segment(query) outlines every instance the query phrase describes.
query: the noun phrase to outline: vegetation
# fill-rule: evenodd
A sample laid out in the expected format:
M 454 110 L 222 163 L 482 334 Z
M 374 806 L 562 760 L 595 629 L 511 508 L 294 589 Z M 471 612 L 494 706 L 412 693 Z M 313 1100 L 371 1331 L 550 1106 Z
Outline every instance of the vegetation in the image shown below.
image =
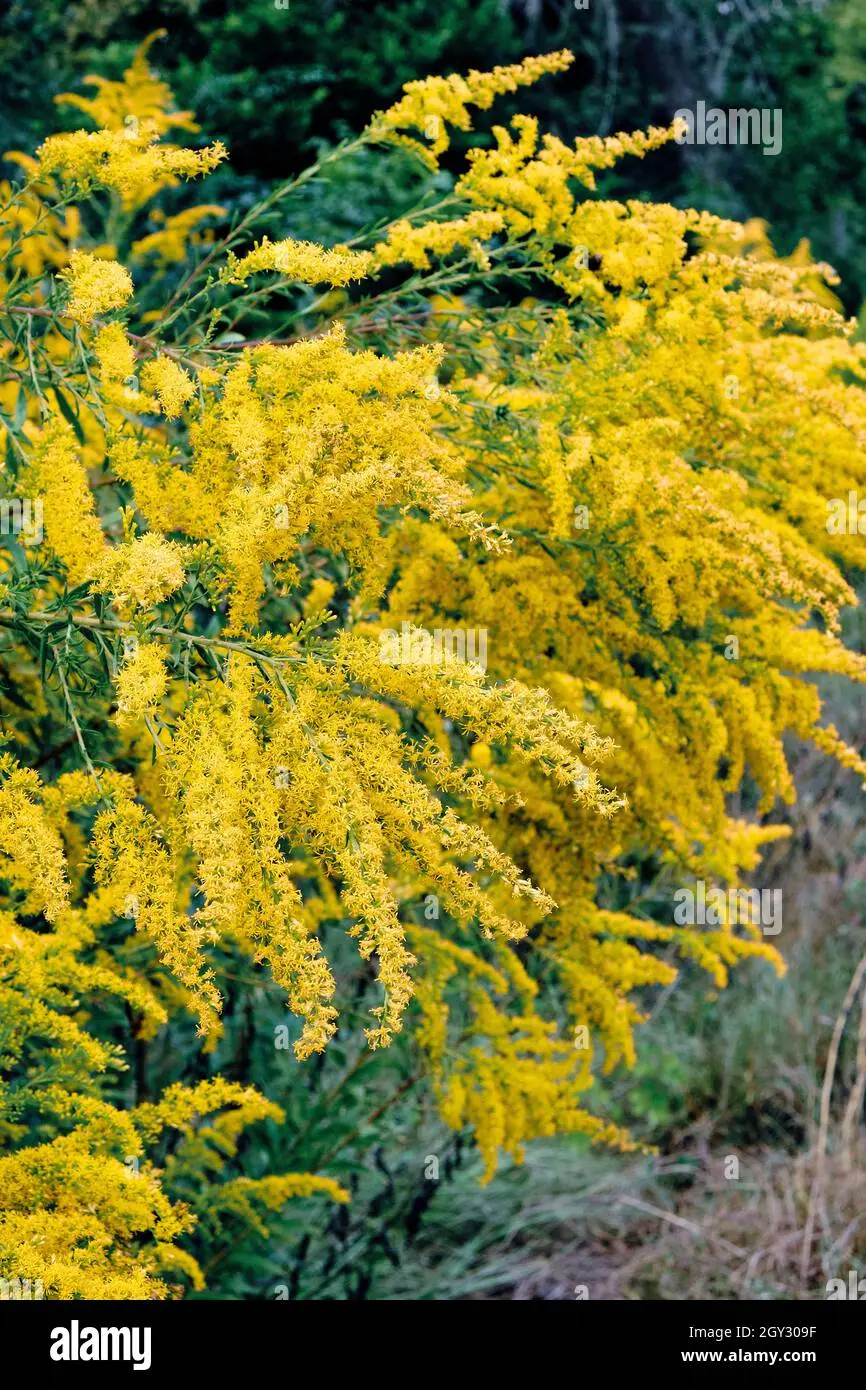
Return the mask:
M 553 1136 L 594 1173 L 588 1143 L 650 1156 L 702 1096 L 682 1041 L 664 1042 L 665 1063 L 617 1080 L 639 1057 L 639 1024 L 674 989 L 680 963 L 718 990 L 741 961 L 756 991 L 785 968 L 747 889 L 767 846 L 780 855 L 789 832 L 776 808 L 793 804 L 792 737 L 862 780 L 866 762 L 826 713 L 826 695 L 862 682 L 866 663 L 841 628 L 861 553 L 857 528 L 827 526 L 828 508 L 864 487 L 864 348 L 840 308 L 837 276 L 802 244 L 779 258 L 761 226 L 637 198 L 597 197 L 596 180 L 665 156 L 677 128 L 563 140 L 522 114 L 473 144 L 475 114 L 571 66 L 563 50 L 480 73 L 415 80 L 364 128 L 249 204 L 224 177 L 225 145 L 197 143 L 198 124 L 151 68 L 146 42 L 120 80 L 103 77 L 61 99 L 87 127 L 48 135 L 3 189 L 0 400 L 7 492 L 3 505 L 0 997 L 0 1278 L 40 1281 L 49 1297 L 399 1296 L 412 1250 L 434 1295 L 438 1184 L 494 1183 L 498 1166 Z M 673 919 L 674 891 L 699 881 L 726 894 L 703 927 Z M 372 186 L 352 228 L 333 210 L 363 180 Z M 184 182 L 209 175 L 209 203 L 190 203 Z M 394 1149 L 408 1140 L 414 1165 L 395 1175 Z

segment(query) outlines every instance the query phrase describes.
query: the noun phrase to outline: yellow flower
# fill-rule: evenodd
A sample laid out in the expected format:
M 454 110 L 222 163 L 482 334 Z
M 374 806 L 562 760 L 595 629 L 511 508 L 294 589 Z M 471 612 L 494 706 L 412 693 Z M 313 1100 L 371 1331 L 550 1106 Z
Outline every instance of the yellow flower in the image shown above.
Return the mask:
M 174 101 L 170 86 L 154 75 L 147 62 L 149 50 L 157 40 L 166 36 L 164 28 L 151 33 L 136 51 L 131 65 L 125 70 L 122 81 L 114 81 L 101 76 L 86 76 L 83 81 L 96 89 L 95 95 L 89 98 L 73 93 L 62 93 L 55 97 L 57 104 L 75 107 L 89 116 L 98 128 L 130 132 L 136 121 L 151 120 L 161 136 L 174 126 L 193 133 L 199 129 L 190 112 L 173 110 Z
M 69 265 L 61 274 L 61 278 L 68 284 L 71 294 L 66 311 L 69 316 L 81 323 L 85 323 L 104 313 L 123 307 L 132 295 L 134 288 L 131 276 L 125 267 L 114 261 L 101 259 L 87 252 L 77 250 L 72 252 Z
M 63 420 L 52 420 L 37 437 L 26 476 L 28 488 L 43 499 L 44 525 L 49 544 L 64 564 L 73 583 L 79 583 L 90 577 L 101 561 L 106 546 L 82 459 L 82 450 L 71 427 Z
M 62 843 L 56 828 L 50 821 L 42 805 L 43 790 L 36 772 L 16 765 L 10 754 L 2 754 L 0 760 L 0 874 L 25 895 L 26 911 L 32 914 L 43 912 L 48 920 L 54 920 L 68 904 L 69 892 Z
M 166 265 L 182 261 L 192 248 L 200 244 L 204 239 L 203 234 L 197 231 L 199 224 L 209 217 L 226 216 L 226 209 L 217 205 L 200 205 L 182 211 L 168 218 L 158 210 L 151 212 L 151 221 L 163 223 L 158 230 L 132 243 L 131 251 L 134 258 L 139 259 L 155 258 L 160 265 Z
M 497 95 L 516 91 L 521 86 L 530 85 L 546 74 L 565 70 L 573 61 L 573 55 L 566 50 L 550 54 L 528 57 L 518 64 L 498 67 L 487 73 L 472 71 L 465 76 L 431 77 L 405 84 L 401 100 L 386 111 L 376 113 L 367 130 L 372 138 L 402 145 L 410 149 L 432 168 L 438 168 L 438 157 L 450 147 L 448 124 L 466 132 L 472 128 L 469 108 L 489 109 Z M 422 145 L 419 140 L 403 133 L 410 129 L 422 131 L 428 143 Z
M 164 414 L 170 419 L 177 417 L 186 403 L 191 399 L 195 392 L 194 382 L 184 370 L 171 358 L 163 354 L 143 366 L 140 375 L 142 386 L 148 391 L 155 393 L 158 397 Z
M 131 657 L 123 663 L 118 673 L 116 684 L 118 699 L 118 723 L 121 727 L 130 725 L 147 715 L 153 714 L 161 702 L 167 689 L 167 673 L 162 653 L 159 647 L 151 643 L 138 642 Z
M 210 173 L 226 156 L 225 147 L 219 142 L 200 150 L 189 150 L 157 143 L 158 135 L 155 122 L 147 120 L 125 132 L 114 130 L 78 131 L 50 136 L 38 149 L 40 173 L 55 175 L 84 194 L 94 187 L 110 188 L 120 195 L 124 208 L 130 210 L 139 206 L 162 188 L 175 186 L 180 179 L 188 179 Z
M 313 582 L 304 603 L 303 611 L 305 615 L 318 613 L 326 608 L 336 589 L 336 585 L 331 581 L 323 577 L 317 577 Z
M 126 544 L 106 550 L 94 576 L 94 587 L 97 591 L 111 593 L 120 604 L 134 608 L 148 609 L 163 601 L 183 584 L 185 575 L 183 547 L 155 533 L 149 533 Z
M 497 212 L 475 211 L 466 217 L 442 222 L 433 222 L 414 226 L 405 219 L 392 224 L 388 229 L 387 239 L 374 247 L 372 252 L 377 267 L 386 267 L 406 261 L 417 269 L 427 269 L 431 266 L 430 255 L 442 257 L 457 249 L 470 247 L 473 242 L 486 240 L 502 229 L 505 219 Z
M 278 242 L 264 238 L 261 244 L 239 259 L 231 253 L 222 277 L 230 283 L 243 284 L 255 273 L 265 270 L 276 270 L 289 279 L 312 285 L 325 283 L 335 286 L 343 286 L 368 274 L 373 263 L 370 253 L 353 251 L 341 246 L 327 249 L 313 243 L 288 239 Z
M 133 346 L 121 324 L 115 322 L 102 326 L 94 339 L 94 350 L 98 361 L 100 378 L 105 382 L 115 382 L 124 381 L 133 376 L 135 369 L 135 354 Z

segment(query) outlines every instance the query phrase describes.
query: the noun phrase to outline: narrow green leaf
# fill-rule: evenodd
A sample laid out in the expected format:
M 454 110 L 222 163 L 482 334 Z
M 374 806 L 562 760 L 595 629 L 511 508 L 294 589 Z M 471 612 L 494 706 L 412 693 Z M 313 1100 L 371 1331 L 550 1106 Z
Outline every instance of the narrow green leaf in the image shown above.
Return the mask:
M 59 388 L 55 386 L 53 389 L 61 412 L 74 431 L 79 443 L 83 446 L 85 442 L 85 437 L 78 417 L 71 405 Z

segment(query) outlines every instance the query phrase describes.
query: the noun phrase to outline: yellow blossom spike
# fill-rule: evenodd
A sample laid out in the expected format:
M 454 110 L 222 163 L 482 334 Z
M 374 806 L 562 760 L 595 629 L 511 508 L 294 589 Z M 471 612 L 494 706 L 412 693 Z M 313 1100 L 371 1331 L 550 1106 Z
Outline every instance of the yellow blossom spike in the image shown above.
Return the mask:
M 151 644 L 137 644 L 133 654 L 122 665 L 116 681 L 118 698 L 118 721 L 122 724 L 130 724 L 156 712 L 166 692 L 167 684 L 167 674 L 161 649 Z
M 472 71 L 465 76 L 431 77 L 405 84 L 402 98 L 392 107 L 375 115 L 367 128 L 371 138 L 399 144 L 411 150 L 433 168 L 438 167 L 438 157 L 450 147 L 449 125 L 464 131 L 472 129 L 470 108 L 488 109 L 497 96 L 536 82 L 544 75 L 565 70 L 573 61 L 573 55 L 567 49 L 554 53 L 528 57 L 518 64 L 497 67 L 487 73 Z M 405 131 L 413 129 L 423 133 L 427 143 L 422 144 L 417 137 L 406 135 Z
M 223 276 L 228 283 L 245 284 L 253 274 L 267 270 L 274 270 L 291 280 L 313 285 L 324 283 L 334 286 L 343 286 L 369 274 L 373 259 L 369 253 L 352 251 L 340 246 L 329 249 L 307 242 L 288 239 L 277 242 L 264 238 L 261 244 L 241 257 L 230 254 Z

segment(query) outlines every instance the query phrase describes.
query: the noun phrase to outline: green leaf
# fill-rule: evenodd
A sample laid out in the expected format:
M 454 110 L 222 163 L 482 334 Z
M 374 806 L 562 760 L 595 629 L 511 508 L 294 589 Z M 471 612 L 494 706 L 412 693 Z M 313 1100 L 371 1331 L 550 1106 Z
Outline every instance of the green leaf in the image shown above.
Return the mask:
M 48 651 L 51 639 L 65 633 L 68 625 L 66 619 L 58 622 L 46 624 L 41 636 L 39 653 L 40 677 L 44 683 L 49 665 L 48 656 Z
M 74 431 L 79 443 L 83 446 L 85 442 L 84 433 L 77 415 L 69 402 L 59 388 L 55 386 L 53 389 L 61 412 Z
M 92 580 L 88 580 L 83 583 L 78 585 L 72 589 L 66 591 L 64 598 L 67 603 L 71 602 L 84 597 L 88 594 Z
M 5 452 L 5 458 L 6 468 L 12 478 L 17 478 L 18 460 L 18 455 L 15 449 L 13 441 L 13 436 L 7 422 L 7 434 Z

